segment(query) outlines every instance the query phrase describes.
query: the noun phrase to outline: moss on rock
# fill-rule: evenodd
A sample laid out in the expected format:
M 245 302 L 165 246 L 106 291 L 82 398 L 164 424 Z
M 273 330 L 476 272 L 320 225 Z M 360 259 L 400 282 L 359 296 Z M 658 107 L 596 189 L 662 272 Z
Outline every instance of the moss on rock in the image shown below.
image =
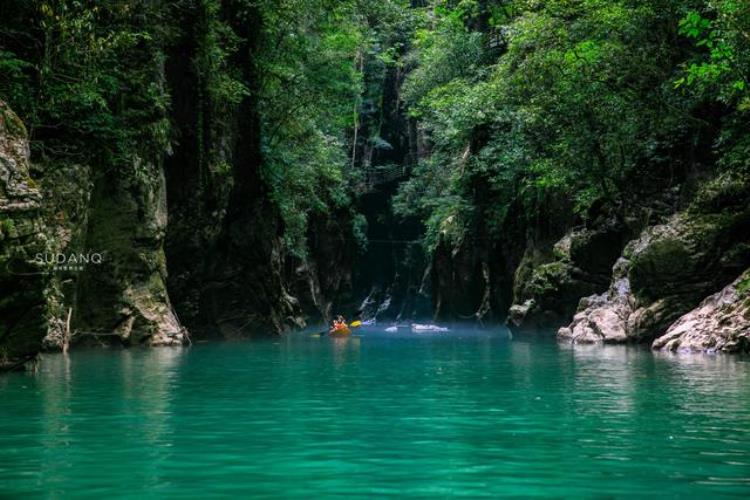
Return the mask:
M 0 100 L 0 288 L 2 295 L 0 302 L 0 370 L 21 368 L 39 352 L 42 339 L 47 332 L 48 309 L 46 294 L 50 280 L 45 266 L 35 261 L 36 254 L 46 252 L 48 241 L 43 233 L 44 225 L 41 215 L 41 195 L 35 185 L 29 182 L 29 152 L 26 131 L 18 117 Z
M 531 254 L 527 251 L 515 275 L 514 302 L 509 314 L 509 325 L 516 328 L 536 328 L 557 327 L 571 318 L 581 297 L 604 291 L 607 286 L 611 269 L 624 244 L 625 228 L 609 222 L 598 229 L 582 229 L 571 231 L 554 245 L 550 254 L 535 253 Z
M 607 341 L 623 342 L 634 341 L 652 341 L 670 328 L 672 339 L 685 334 L 681 329 L 678 335 L 670 326 L 675 320 L 697 306 L 701 300 L 725 286 L 750 265 L 750 190 L 747 177 L 723 174 L 700 190 L 689 209 L 675 215 L 663 224 L 647 228 L 623 250 L 623 257 L 615 267 L 609 291 L 604 295 L 582 300 L 581 306 L 572 323 L 558 332 L 559 336 L 576 342 Z M 620 322 L 617 329 L 600 328 L 599 316 L 593 313 L 602 309 L 615 312 Z M 609 336 L 607 332 L 623 329 L 626 335 Z M 741 278 L 733 289 L 743 290 L 745 278 Z M 598 331 L 602 335 L 590 334 Z

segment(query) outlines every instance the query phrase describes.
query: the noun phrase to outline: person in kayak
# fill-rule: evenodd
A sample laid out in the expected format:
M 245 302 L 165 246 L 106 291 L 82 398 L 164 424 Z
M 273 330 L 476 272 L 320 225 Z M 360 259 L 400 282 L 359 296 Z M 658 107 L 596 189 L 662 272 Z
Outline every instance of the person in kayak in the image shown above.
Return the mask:
M 329 333 L 332 334 L 346 334 L 350 332 L 349 328 L 344 319 L 342 315 L 338 315 L 333 321 L 333 325 Z

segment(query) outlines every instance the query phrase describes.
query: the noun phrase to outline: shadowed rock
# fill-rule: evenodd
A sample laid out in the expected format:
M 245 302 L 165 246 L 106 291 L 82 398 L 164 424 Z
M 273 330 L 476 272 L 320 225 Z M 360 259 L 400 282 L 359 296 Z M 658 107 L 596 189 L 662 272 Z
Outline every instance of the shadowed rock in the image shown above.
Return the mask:
M 652 348 L 659 350 L 679 351 L 734 352 L 750 352 L 750 268 L 732 283 L 717 293 L 708 297 L 696 308 L 681 317 L 671 325 L 665 334 L 654 341 Z
M 570 232 L 553 246 L 553 253 L 555 260 L 534 266 L 529 272 L 524 273 L 526 257 L 516 273 L 515 303 L 509 310 L 508 323 L 510 327 L 521 329 L 545 328 L 556 326 L 568 321 L 576 309 L 580 297 L 606 290 L 612 265 L 617 258 L 624 243 L 625 228 L 613 223 L 599 229 L 581 229 Z
M 613 268 L 613 278 L 609 289 L 605 294 L 583 298 L 572 323 L 558 331 L 558 336 L 576 343 L 607 342 L 650 341 L 664 333 L 672 322 L 695 307 L 703 298 L 723 287 L 750 264 L 750 207 L 750 186 L 744 177 L 727 173 L 706 186 L 688 211 L 677 214 L 664 224 L 650 227 L 626 246 L 622 257 Z
M 35 182 L 29 175 L 29 148 L 27 134 L 22 121 L 0 100 L 0 370 L 20 368 L 40 351 L 42 339 L 47 331 L 47 304 L 45 292 L 49 284 L 49 277 L 42 264 L 35 259 L 36 255 L 46 251 L 47 243 L 43 232 L 44 224 L 41 214 L 42 196 Z

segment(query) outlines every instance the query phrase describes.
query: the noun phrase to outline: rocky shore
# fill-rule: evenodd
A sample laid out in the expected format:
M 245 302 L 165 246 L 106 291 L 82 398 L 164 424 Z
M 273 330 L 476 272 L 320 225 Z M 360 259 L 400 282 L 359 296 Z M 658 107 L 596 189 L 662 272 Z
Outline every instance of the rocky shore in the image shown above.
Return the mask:
M 750 186 L 745 176 L 725 174 L 706 184 L 686 211 L 675 214 L 662 224 L 649 227 L 627 245 L 613 267 L 610 285 L 605 292 L 582 297 L 570 324 L 559 329 L 558 338 L 575 343 L 596 343 L 652 342 L 655 349 L 745 351 L 749 348 L 744 340 L 747 326 L 744 285 L 750 260 Z

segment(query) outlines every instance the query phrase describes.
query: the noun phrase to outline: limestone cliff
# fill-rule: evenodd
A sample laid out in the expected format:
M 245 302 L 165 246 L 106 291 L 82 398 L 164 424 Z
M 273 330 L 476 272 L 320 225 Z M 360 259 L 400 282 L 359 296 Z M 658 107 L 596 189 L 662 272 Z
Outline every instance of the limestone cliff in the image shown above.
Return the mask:
M 74 320 L 76 330 L 93 334 L 114 333 L 118 341 L 129 344 L 166 345 L 181 344 L 186 341 L 185 333 L 173 311 L 165 285 L 167 270 L 163 247 L 167 221 L 165 183 L 159 162 L 133 158 L 134 168 L 143 173 L 140 177 L 114 172 L 95 180 L 86 235 L 86 246 L 89 251 L 102 253 L 102 264 L 84 268 L 80 283 Z
M 587 297 L 581 300 L 578 310 L 570 326 L 559 329 L 558 336 L 578 343 L 597 342 L 639 342 L 650 341 L 664 333 L 672 322 L 698 305 L 701 300 L 728 284 L 750 264 L 750 184 L 741 174 L 724 174 L 705 186 L 687 211 L 678 213 L 662 224 L 647 228 L 639 237 L 628 244 L 613 269 L 611 285 L 606 293 Z
M 18 366 L 41 350 L 58 350 L 68 343 L 95 341 L 153 345 L 180 344 L 186 341 L 186 333 L 175 316 L 165 287 L 166 271 L 163 244 L 167 221 L 164 179 L 159 163 L 134 158 L 134 168 L 143 176 L 135 176 L 122 169 L 100 169 L 95 177 L 90 166 L 44 160 L 30 166 L 28 140 L 22 123 L 5 104 L 0 103 L 0 266 L 0 323 L 0 365 L 5 368 Z
M 570 231 L 552 247 L 554 260 L 537 265 L 527 269 L 530 264 L 528 254 L 532 251 L 530 247 L 516 273 L 515 304 L 510 308 L 508 320 L 510 325 L 516 328 L 544 328 L 557 325 L 567 320 L 575 309 L 580 297 L 602 291 L 608 285 L 611 268 L 624 245 L 623 241 L 628 229 L 614 221 L 601 227 L 576 229 Z
M 0 100 L 0 332 L 0 370 L 18 368 L 34 357 L 41 348 L 41 342 L 47 331 L 49 309 L 47 301 L 47 292 L 50 282 L 47 266 L 36 259 L 36 254 L 43 254 L 47 249 L 47 240 L 44 233 L 44 221 L 42 217 L 42 197 L 38 184 L 29 176 L 29 147 L 26 131 L 20 119 Z
M 654 341 L 652 347 L 659 350 L 680 351 L 733 352 L 750 352 L 750 268 L 724 289 L 704 299 L 698 307 L 681 317 L 669 327 L 666 333 Z
M 311 322 L 322 321 L 328 323 L 334 315 L 343 310 L 352 310 L 354 306 L 352 271 L 354 266 L 353 262 L 356 254 L 355 244 L 348 235 L 351 233 L 351 218 L 347 212 L 341 211 L 329 217 L 318 216 L 310 220 L 308 234 L 308 253 L 305 257 L 287 256 L 285 260 L 285 272 L 284 279 L 291 293 L 298 299 L 301 312 Z
M 178 314 L 196 337 L 238 338 L 260 335 L 274 335 L 290 328 L 304 324 L 296 299 L 290 295 L 284 274 L 285 256 L 282 244 L 283 227 L 278 207 L 271 201 L 268 186 L 262 174 L 264 158 L 261 149 L 261 125 L 258 110 L 258 77 L 255 62 L 262 32 L 261 19 L 256 9 L 237 2 L 227 2 L 220 12 L 242 40 L 232 61 L 240 79 L 250 91 L 234 106 L 219 102 L 210 91 L 211 76 L 196 62 L 206 50 L 206 19 L 209 15 L 204 6 L 179 11 L 181 29 L 168 52 L 165 75 L 172 101 L 170 112 L 176 141 L 164 164 L 169 204 L 169 223 L 167 227 L 166 260 L 169 270 L 168 287 Z

